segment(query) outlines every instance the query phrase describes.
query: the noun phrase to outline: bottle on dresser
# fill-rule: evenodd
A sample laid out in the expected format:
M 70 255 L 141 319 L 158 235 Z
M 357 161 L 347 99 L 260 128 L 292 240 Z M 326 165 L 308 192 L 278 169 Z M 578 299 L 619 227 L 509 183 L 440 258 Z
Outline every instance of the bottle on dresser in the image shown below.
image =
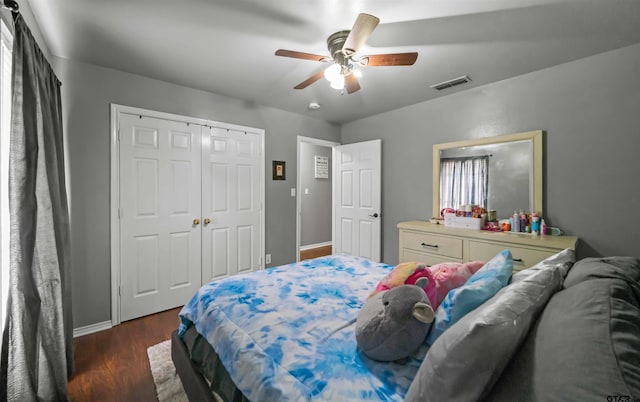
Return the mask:
M 535 235 L 539 234 L 540 228 L 540 221 L 539 223 L 540 218 L 537 213 L 533 212 L 531 220 L 532 220 L 531 225 L 531 233 Z

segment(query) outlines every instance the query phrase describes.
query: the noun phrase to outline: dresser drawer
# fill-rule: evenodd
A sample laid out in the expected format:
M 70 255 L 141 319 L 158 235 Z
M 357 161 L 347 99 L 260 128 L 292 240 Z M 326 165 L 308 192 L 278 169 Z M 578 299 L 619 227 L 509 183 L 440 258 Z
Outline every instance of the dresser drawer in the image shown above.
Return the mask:
M 454 259 L 449 257 L 419 252 L 408 249 L 403 249 L 400 258 L 400 263 L 405 262 L 413 261 L 420 262 L 424 263 L 430 266 L 442 263 L 451 262 L 462 262 L 462 259 Z
M 403 249 L 408 249 L 421 252 L 426 252 L 433 255 L 449 257 L 461 259 L 463 255 L 463 240 L 461 239 L 436 235 L 428 233 L 424 233 L 407 231 L 401 231 L 400 235 L 401 237 L 400 242 Z
M 531 267 L 541 261 L 555 254 L 559 251 L 533 249 L 524 247 L 512 246 L 505 244 L 488 243 L 476 241 L 469 241 L 469 261 L 480 260 L 486 262 L 505 249 L 510 249 L 514 263 L 514 270 L 516 271 Z

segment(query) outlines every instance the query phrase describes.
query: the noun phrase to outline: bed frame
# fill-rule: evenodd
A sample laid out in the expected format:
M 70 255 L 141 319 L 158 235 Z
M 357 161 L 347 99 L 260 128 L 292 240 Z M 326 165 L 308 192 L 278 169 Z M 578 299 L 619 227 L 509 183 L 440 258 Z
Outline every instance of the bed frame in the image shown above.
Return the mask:
M 190 401 L 216 402 L 212 392 L 196 366 L 189 357 L 189 353 L 186 345 L 178 335 L 177 329 L 172 333 L 171 340 L 171 355 L 177 372 L 182 382 L 186 394 Z

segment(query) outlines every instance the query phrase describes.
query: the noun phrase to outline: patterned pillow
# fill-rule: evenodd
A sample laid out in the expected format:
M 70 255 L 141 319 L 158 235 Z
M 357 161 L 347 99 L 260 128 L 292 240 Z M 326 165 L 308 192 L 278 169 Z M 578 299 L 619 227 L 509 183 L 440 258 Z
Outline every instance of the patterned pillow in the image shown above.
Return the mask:
M 431 345 L 446 330 L 468 313 L 492 297 L 502 288 L 508 284 L 513 270 L 513 259 L 509 250 L 505 249 L 494 257 L 468 279 L 463 286 L 450 290 L 449 292 L 435 312 L 435 319 L 426 340 L 426 344 Z

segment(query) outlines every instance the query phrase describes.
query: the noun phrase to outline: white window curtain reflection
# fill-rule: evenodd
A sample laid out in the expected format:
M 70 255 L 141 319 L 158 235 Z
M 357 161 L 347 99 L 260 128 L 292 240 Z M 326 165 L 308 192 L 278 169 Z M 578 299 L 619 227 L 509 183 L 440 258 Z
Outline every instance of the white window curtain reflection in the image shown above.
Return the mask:
M 488 174 L 489 156 L 447 158 L 441 159 L 440 176 L 440 204 L 441 208 L 449 208 L 458 209 L 462 205 L 472 204 L 487 208 L 488 188 Z

